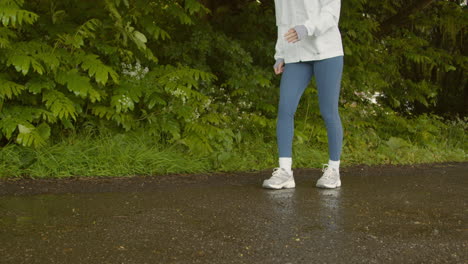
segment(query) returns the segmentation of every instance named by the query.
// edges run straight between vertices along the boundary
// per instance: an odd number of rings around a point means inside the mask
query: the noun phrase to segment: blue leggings
[[[321,60],[292,63],[286,63],[282,74],[280,88],[280,95],[277,124],[277,138],[279,157],[292,157],[292,143],[294,132],[294,117],[298,104],[303,93],[310,81],[313,75],[315,76],[318,92],[319,106],[321,115],[326,124],[330,159],[335,161],[340,159],[343,137],[343,132],[342,125],[338,110],[338,104],[343,66],[343,56],[339,56]]]

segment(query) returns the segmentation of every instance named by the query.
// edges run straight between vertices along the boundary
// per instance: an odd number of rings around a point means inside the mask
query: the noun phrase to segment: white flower
[[[122,69],[122,73],[127,76],[129,76],[137,80],[141,80],[149,71],[149,69],[148,67],[144,67],[144,69],[138,60],[135,64],[135,65],[123,63],[121,63]]]

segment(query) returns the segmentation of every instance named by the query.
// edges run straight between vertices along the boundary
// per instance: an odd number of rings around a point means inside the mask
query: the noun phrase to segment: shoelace
[[[282,168],[279,167],[277,167],[273,169],[273,171],[272,176],[277,177],[280,175],[280,169]]]
[[[328,164],[323,164],[322,171],[323,172],[324,172],[323,178],[329,178],[327,179],[331,178],[332,174],[332,168],[328,166],[330,165]],[[326,169],[325,167],[326,165]]]
[[[277,167],[273,169],[272,177],[269,179],[281,178],[280,173],[281,168],[279,167]]]

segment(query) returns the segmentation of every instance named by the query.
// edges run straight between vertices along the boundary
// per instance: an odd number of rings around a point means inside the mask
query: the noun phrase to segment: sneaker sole
[[[264,188],[273,189],[283,189],[283,188],[287,189],[291,188],[295,188],[295,182],[293,181],[288,181],[283,184],[277,185],[270,185],[263,183],[262,187]]]
[[[338,181],[337,184],[333,185],[321,184],[316,184],[316,187],[323,188],[331,189],[340,187],[341,185],[341,181]]]

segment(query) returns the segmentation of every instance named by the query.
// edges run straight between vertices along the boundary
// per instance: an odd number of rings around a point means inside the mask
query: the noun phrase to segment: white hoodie
[[[276,23],[278,31],[278,35],[275,50],[274,59],[284,59],[285,63],[289,63],[303,61],[320,60],[337,56],[344,55],[341,36],[338,26],[341,2],[340,0],[275,0]],[[300,40],[294,43],[290,43],[285,40],[284,35],[289,29],[299,25],[304,25],[307,29],[307,36]]]

